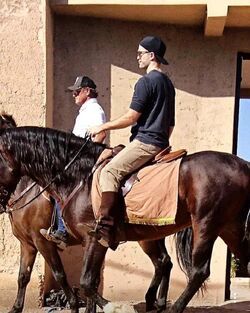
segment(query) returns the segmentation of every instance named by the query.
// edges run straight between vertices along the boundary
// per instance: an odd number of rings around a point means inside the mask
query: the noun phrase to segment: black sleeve
[[[142,113],[148,101],[149,97],[149,93],[148,89],[149,89],[146,83],[146,81],[145,77],[141,77],[138,81],[135,86],[134,92],[130,106],[130,108],[140,113]]]

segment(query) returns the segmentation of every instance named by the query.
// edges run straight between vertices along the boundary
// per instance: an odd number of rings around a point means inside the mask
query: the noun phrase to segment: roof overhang
[[[250,5],[249,0],[220,0],[216,1],[212,0],[195,0],[191,1],[187,0],[178,1],[162,0],[146,0],[142,1],[138,0],[129,0],[125,1],[115,0],[98,0],[94,1],[80,0],[50,0],[49,2],[52,9],[56,14],[70,15],[125,20],[130,21],[153,22],[178,25],[199,26],[204,26],[204,36],[222,36],[225,27],[250,27]]]

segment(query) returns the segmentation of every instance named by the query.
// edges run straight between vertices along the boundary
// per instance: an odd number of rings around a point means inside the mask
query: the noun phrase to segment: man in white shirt
[[[80,76],[76,78],[74,85],[67,88],[67,91],[71,91],[75,100],[76,105],[80,106],[79,113],[75,121],[75,125],[73,129],[73,132],[76,136],[85,137],[87,131],[90,127],[99,125],[105,123],[106,119],[105,114],[101,106],[98,104],[97,99],[98,94],[96,90],[96,86],[94,82],[89,77],[85,76]],[[105,131],[93,138],[93,141],[98,142],[102,142],[105,138]]]
[[[78,115],[76,118],[74,127],[72,131],[74,135],[81,137],[85,137],[88,129],[91,127],[99,125],[105,123],[106,119],[104,111],[97,101],[98,94],[96,90],[96,85],[93,80],[86,76],[78,76],[73,86],[68,87],[66,91],[72,92],[72,94],[76,104],[80,107]],[[50,230],[42,229],[40,231],[45,238],[58,244],[61,242],[67,242],[68,235],[63,223],[61,216],[61,211],[59,203],[56,202],[55,205],[56,210],[57,228],[51,232]],[[92,140],[96,142],[103,142],[106,136],[105,131],[104,131],[94,136],[92,136]]]

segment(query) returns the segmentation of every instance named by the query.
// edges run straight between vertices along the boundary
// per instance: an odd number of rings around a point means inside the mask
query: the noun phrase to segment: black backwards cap
[[[150,36],[146,36],[148,37],[143,38],[139,44],[150,52],[154,52],[155,54],[155,55],[160,62],[160,63],[165,64],[169,64],[165,58],[164,59],[164,55],[166,51],[166,46],[162,40],[158,37]]]
[[[93,80],[86,76],[78,76],[75,81],[74,85],[68,87],[66,91],[73,91],[77,90],[81,88],[88,87],[94,89],[96,89],[96,85]]]

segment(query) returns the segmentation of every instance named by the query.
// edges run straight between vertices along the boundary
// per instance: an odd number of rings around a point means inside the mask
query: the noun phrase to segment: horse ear
[[[17,127],[17,124],[14,118],[13,119],[13,115],[9,115],[10,120],[9,118],[9,120],[13,127]]]

